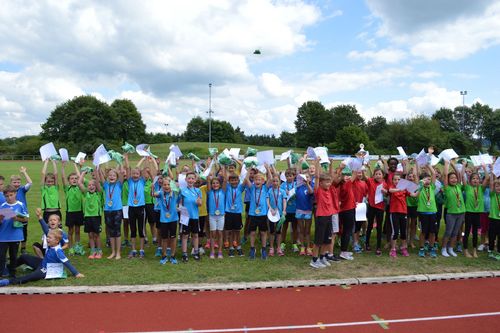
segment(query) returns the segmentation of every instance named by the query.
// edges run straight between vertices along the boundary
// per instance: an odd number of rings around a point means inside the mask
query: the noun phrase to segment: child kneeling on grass
[[[12,284],[22,284],[33,281],[37,281],[42,279],[59,278],[63,278],[63,267],[66,267],[75,277],[80,278],[84,277],[84,275],[78,272],[71,264],[61,248],[60,244],[59,244],[62,238],[62,232],[59,228],[58,229],[50,230],[47,236],[47,240],[49,247],[43,259],[35,256],[24,254],[18,259],[18,265],[26,264],[35,270],[31,273],[18,278],[13,277],[13,278],[0,280],[0,287]]]

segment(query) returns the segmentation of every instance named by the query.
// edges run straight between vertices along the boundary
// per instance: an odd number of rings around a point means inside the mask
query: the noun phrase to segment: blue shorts
[[[312,219],[312,212],[304,211],[297,211],[295,215],[297,220],[308,220]]]

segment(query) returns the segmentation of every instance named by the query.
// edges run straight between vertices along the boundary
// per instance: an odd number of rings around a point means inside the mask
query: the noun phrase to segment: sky
[[[390,120],[432,114],[441,107],[453,108],[463,104],[461,91],[467,91],[464,101],[467,106],[479,102],[500,109],[500,1],[468,0],[392,0],[271,1],[267,0],[159,1],[16,1],[0,0],[0,138],[37,134],[55,107],[76,96],[89,94],[109,103],[118,98],[132,99],[140,112],[149,132],[166,133],[182,133],[190,119],[196,116],[208,117],[210,82],[213,117],[239,127],[248,134],[280,134],[282,130],[294,132],[297,109],[306,101],[317,100],[329,107],[341,104],[354,104],[366,120],[381,115]],[[252,53],[257,49],[261,51],[260,56]]]

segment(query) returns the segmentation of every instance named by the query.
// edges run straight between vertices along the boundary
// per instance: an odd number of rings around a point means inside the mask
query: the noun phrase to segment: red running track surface
[[[310,325],[347,322],[374,321],[372,314],[384,320],[500,312],[500,277],[468,280],[406,283],[339,287],[321,287],[228,291],[135,293],[55,295],[0,295],[0,332],[53,332],[57,331],[76,332],[125,332],[243,328],[300,325]],[[280,332],[449,332],[457,333],[468,332],[500,332],[500,315],[480,317],[399,323],[389,323],[386,328],[378,324],[361,326],[312,328],[284,330]],[[267,332],[278,331],[271,328]]]

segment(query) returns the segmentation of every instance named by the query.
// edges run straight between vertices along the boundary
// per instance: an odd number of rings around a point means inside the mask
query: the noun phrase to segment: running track
[[[457,333],[468,332],[500,332],[500,277],[467,280],[368,285],[229,291],[135,293],[107,294],[43,295],[0,295],[1,327],[3,332],[52,332],[61,330],[69,332],[127,332],[148,331],[195,330],[212,329],[216,332],[222,329],[234,328],[241,329],[245,327],[251,331],[256,327],[271,327],[264,332],[449,332]],[[437,320],[423,320],[385,324],[376,320],[410,319],[427,317],[462,316],[468,314],[487,314],[479,317],[455,317]],[[292,325],[319,325],[319,327],[293,328],[278,330],[277,326],[287,326]],[[357,326],[329,327],[330,323],[358,322]],[[370,322],[367,326],[359,322]]]

